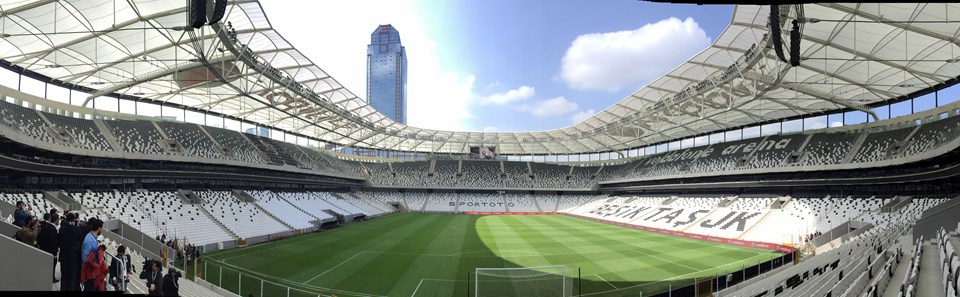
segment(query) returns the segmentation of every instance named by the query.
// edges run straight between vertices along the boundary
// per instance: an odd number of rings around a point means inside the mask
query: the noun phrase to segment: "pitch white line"
[[[418,285],[415,289],[411,295],[411,297],[417,296],[416,295],[416,294],[419,289],[419,288],[422,284],[424,279],[421,279]]]
[[[291,242],[271,247],[264,249],[250,251],[246,251],[246,253],[241,253],[244,251],[240,250],[237,250],[237,252],[242,252],[238,254],[233,256],[232,256],[220,258],[225,262],[230,259],[246,256],[271,250],[282,247],[301,243],[298,241],[295,242]],[[310,239],[305,239],[308,240]]]
[[[323,231],[328,235],[322,236],[318,236],[307,238],[299,237],[309,235],[309,233],[300,235],[295,237],[287,238],[285,239],[292,239],[292,241],[263,249],[256,249],[261,246],[252,246],[231,250],[227,250],[217,257],[227,255],[231,256],[218,258],[224,260],[246,256],[263,252],[286,246],[307,242],[318,239],[329,239],[332,237],[337,236],[342,232],[337,232],[345,229],[343,227],[329,231]],[[362,227],[366,227],[366,225],[362,226],[353,226],[354,229]],[[336,234],[329,234],[334,233]]]
[[[317,275],[304,283],[304,284],[308,283],[325,274],[336,269],[338,267],[342,265],[360,255],[366,252],[367,251],[362,251],[343,261],[335,266]]]
[[[601,275],[595,274],[593,274],[605,282],[612,287],[617,290],[619,290],[619,288],[614,285],[600,276]]]
[[[629,250],[631,251],[639,253],[644,255],[650,257],[664,261],[669,262],[673,264],[697,271],[700,269],[692,267],[691,267],[677,262],[666,259],[645,253],[638,250]]]
[[[279,285],[284,285],[299,291],[307,292],[295,287],[299,287],[310,288],[317,291],[326,291],[349,296],[365,296],[388,297],[381,295],[376,295],[367,293],[355,292],[317,286],[290,281],[285,279],[263,274],[258,272],[223,262],[213,260],[211,262],[219,265],[228,266],[240,272],[242,271],[250,275],[254,275],[263,280],[272,279],[276,281],[268,281],[268,282]],[[325,297],[330,297],[330,295],[326,295],[320,294]]]

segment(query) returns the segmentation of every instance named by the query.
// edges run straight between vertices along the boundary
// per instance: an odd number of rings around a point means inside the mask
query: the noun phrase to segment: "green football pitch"
[[[336,229],[205,255],[201,273],[205,280],[242,296],[438,296],[472,296],[476,284],[470,274],[477,268],[529,267],[564,265],[574,294],[589,296],[646,296],[666,291],[670,286],[679,287],[693,284],[695,278],[735,271],[781,255],[771,251],[723,245],[648,232],[559,215],[493,215],[489,216],[404,213],[346,225]]]

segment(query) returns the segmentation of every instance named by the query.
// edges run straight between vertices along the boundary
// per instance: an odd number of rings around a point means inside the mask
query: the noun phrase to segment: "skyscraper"
[[[381,113],[399,123],[406,124],[407,120],[406,113],[407,61],[404,48],[401,43],[399,33],[391,24],[379,26],[371,35],[371,40],[367,50],[367,90],[366,99],[368,104]]]

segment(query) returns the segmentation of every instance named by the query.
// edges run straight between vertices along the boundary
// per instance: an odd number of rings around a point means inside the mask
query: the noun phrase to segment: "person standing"
[[[96,257],[97,251],[99,244],[97,238],[100,234],[103,224],[103,222],[96,218],[92,218],[87,221],[87,225],[89,231],[83,240],[81,253],[82,265],[81,280],[84,286],[84,291],[95,291],[95,287],[96,279],[94,278],[96,270],[101,266],[103,266],[103,260]]]
[[[65,220],[61,224],[58,241],[60,249],[60,254],[59,259],[61,267],[61,291],[80,291],[80,279],[81,247],[80,243],[84,239],[80,229],[76,224],[76,214],[67,212]]]
[[[53,213],[49,215],[49,220],[42,223],[37,241],[40,249],[49,253],[54,256],[53,263],[54,271],[53,280],[54,284],[60,281],[56,278],[55,272],[57,261],[57,256],[59,249],[59,243],[58,232],[56,225],[60,223],[60,219],[59,214]]]
[[[162,281],[162,292],[161,292],[163,296],[179,296],[179,287],[178,280],[181,275],[179,271],[175,271],[173,267],[168,268],[168,273],[164,277]]]
[[[37,238],[40,230],[39,220],[35,217],[29,216],[25,219],[25,223],[22,227],[18,232],[18,239],[22,242],[31,246],[37,247]]]
[[[147,277],[148,296],[162,296],[162,287],[163,277],[160,266],[160,262],[154,259],[151,263],[151,269]]]
[[[104,279],[106,278],[108,271],[108,267],[105,263],[106,251],[106,247],[103,245],[99,245],[96,249],[85,258],[84,261],[81,273],[81,279],[84,284],[84,291],[105,291],[105,284]]]
[[[119,291],[123,292],[126,291],[126,284],[129,282],[130,276],[133,272],[133,268],[132,261],[129,254],[126,253],[126,246],[120,245],[117,249],[117,254],[111,263],[109,270],[109,276],[110,284],[114,287],[115,291]]]
[[[14,220],[13,224],[19,227],[23,227],[26,223],[26,219],[30,216],[29,211],[33,209],[27,206],[23,201],[17,201],[16,204],[17,209],[14,212]]]

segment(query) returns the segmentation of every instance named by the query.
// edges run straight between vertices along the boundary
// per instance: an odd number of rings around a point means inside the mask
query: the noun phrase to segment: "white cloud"
[[[585,111],[579,111],[570,116],[570,119],[574,125],[575,124],[581,122],[596,114],[596,111],[593,109],[589,109]]]
[[[474,75],[470,75],[465,78],[460,78],[457,74],[449,72],[439,72],[434,74],[432,80],[437,84],[433,85],[419,84],[411,84],[408,88],[408,94],[419,94],[414,101],[408,96],[408,125],[423,128],[443,130],[456,130],[463,131],[472,129],[467,120],[475,117],[470,111],[470,105],[474,95],[472,91],[475,79]]]
[[[830,123],[830,127],[838,127],[843,126],[843,123],[840,121],[835,121]]]
[[[528,86],[521,86],[516,89],[494,94],[480,98],[480,105],[495,104],[502,105],[515,102],[526,100],[534,96],[535,94],[535,88]]]
[[[628,87],[639,87],[668,72],[711,44],[711,40],[693,18],[680,19],[671,17],[652,24],[647,24],[635,30],[580,35],[571,44],[562,60],[560,78],[571,88],[581,90],[598,90],[616,92]]]
[[[532,115],[539,117],[548,117],[564,115],[578,110],[579,107],[577,103],[567,100],[563,97],[556,97],[554,98],[538,101],[532,104],[524,104],[516,107],[517,110],[530,113]]]
[[[496,127],[492,126],[487,126],[482,129],[483,132],[497,132],[500,130]]]
[[[805,130],[820,129],[825,128],[827,127],[826,123],[819,121],[818,122],[814,122],[810,124],[807,125],[809,126],[805,128]]]

